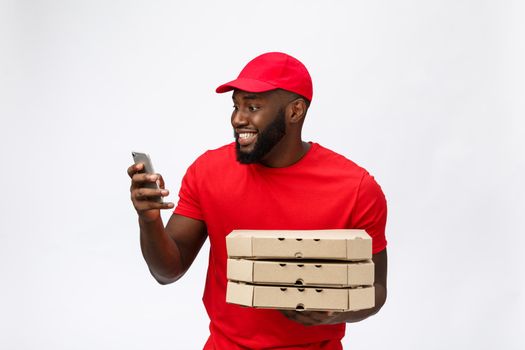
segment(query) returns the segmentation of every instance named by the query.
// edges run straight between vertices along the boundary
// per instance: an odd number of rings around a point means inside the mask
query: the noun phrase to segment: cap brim
[[[277,89],[277,87],[269,83],[253,79],[239,78],[234,80],[220,86],[216,88],[216,93],[222,93],[237,89],[249,92],[263,92]]]

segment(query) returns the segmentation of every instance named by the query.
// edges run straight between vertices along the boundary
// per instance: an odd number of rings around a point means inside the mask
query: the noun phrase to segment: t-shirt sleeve
[[[356,201],[355,208],[352,218],[352,223],[354,228],[364,229],[372,237],[373,251],[373,255],[386,248],[387,243],[385,235],[385,229],[387,217],[387,205],[386,200],[381,188],[377,183],[372,176],[366,173],[362,179]]]
[[[204,218],[201,207],[199,192],[198,179],[196,172],[196,165],[194,162],[188,169],[184,175],[179,193],[179,201],[173,213],[199,220],[203,220]]]

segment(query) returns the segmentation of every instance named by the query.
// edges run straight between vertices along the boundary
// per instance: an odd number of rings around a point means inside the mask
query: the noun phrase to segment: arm
[[[386,248],[378,253],[373,255],[375,279],[374,283],[375,291],[375,306],[370,309],[365,309],[357,311],[344,312],[334,315],[335,317],[329,321],[330,324],[348,322],[348,323],[361,321],[377,313],[385,303],[387,294],[387,253]]]
[[[340,313],[328,312],[304,312],[288,311],[284,312],[285,316],[306,325],[331,324],[349,322],[357,322],[367,318],[378,312],[386,301],[387,287],[387,260],[386,241],[384,233],[386,224],[387,212],[386,200],[380,187],[370,175],[366,174],[363,178],[361,183],[359,192],[353,212],[352,227],[365,229],[371,236],[373,240],[373,244],[377,246],[377,253],[372,256],[375,267],[375,308]]]
[[[387,289],[387,253],[386,248],[378,253],[373,255],[375,279],[374,281],[375,293],[375,306],[372,308],[355,311],[341,312],[333,312],[299,311],[280,311],[288,318],[307,326],[315,325],[358,322],[367,318],[377,313],[382,307],[386,301]]]
[[[174,207],[174,203],[158,203],[150,198],[156,196],[166,197],[169,193],[164,187],[164,182],[161,175],[138,173],[144,166],[140,164],[128,167],[128,175],[132,178],[131,193],[131,199],[138,215],[140,230],[140,240],[142,253],[154,278],[161,284],[171,283],[179,279],[189,268],[207,237],[207,231],[204,222],[175,214],[170,219],[165,229],[160,214],[160,209],[170,209]],[[147,182],[158,182],[160,189],[149,189],[142,186]]]
[[[360,185],[359,193],[354,210],[353,217],[353,226],[357,228],[364,228],[372,238],[375,252],[372,258],[374,262],[375,272],[375,279],[374,283],[375,289],[375,308],[352,312],[342,313],[330,322],[358,322],[378,312],[386,301],[387,289],[387,255],[385,233],[384,235],[387,216],[387,207],[385,197],[380,187],[371,175],[366,174]]]

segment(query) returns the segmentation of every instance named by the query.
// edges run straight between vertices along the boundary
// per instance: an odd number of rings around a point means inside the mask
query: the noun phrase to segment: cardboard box
[[[227,287],[226,302],[235,304],[258,308],[288,309],[295,310],[322,311],[353,311],[371,308],[375,306],[375,291],[373,286],[353,288],[323,288],[268,286],[252,285],[229,281]]]
[[[240,281],[255,284],[268,284],[273,285],[277,284],[292,285],[319,286],[336,286],[341,287],[348,286],[373,285],[374,281],[374,263],[370,260],[350,263],[327,261],[304,262],[292,261],[269,261],[255,260],[235,259],[229,258],[227,264],[227,277],[229,280]]]
[[[342,229],[338,230],[298,230],[294,231],[286,230],[233,230],[226,238],[228,257],[239,257],[262,259],[319,259],[352,260],[368,260],[372,258],[372,239],[364,230],[350,229]]]

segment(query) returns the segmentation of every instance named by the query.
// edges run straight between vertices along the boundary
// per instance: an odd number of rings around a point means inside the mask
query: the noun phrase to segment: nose
[[[245,126],[248,124],[248,116],[247,118],[246,114],[242,113],[241,110],[234,110],[231,117],[231,123],[234,128]]]

